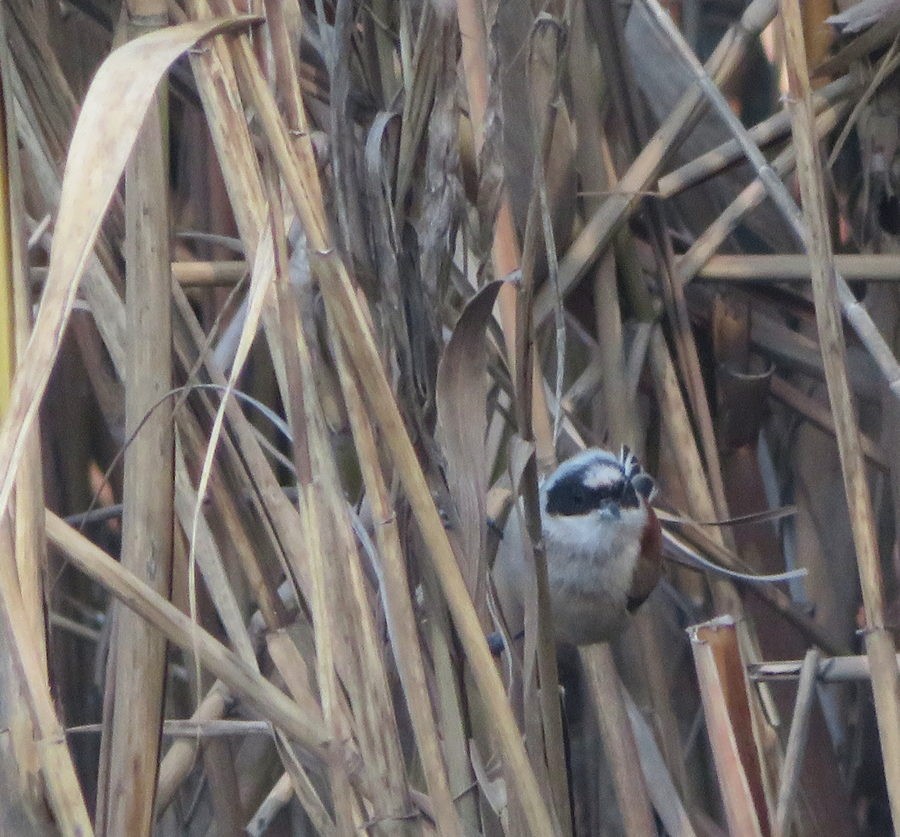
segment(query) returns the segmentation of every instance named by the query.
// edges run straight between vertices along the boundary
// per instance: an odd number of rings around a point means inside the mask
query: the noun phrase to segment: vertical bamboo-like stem
[[[366,491],[376,522],[375,533],[382,562],[381,592],[398,672],[404,687],[404,692],[438,829],[442,835],[462,834],[462,826],[451,796],[437,729],[432,711],[409,591],[409,582],[396,519],[383,476],[378,466],[378,455],[372,426],[366,414],[360,393],[339,345],[335,343],[341,383],[355,440]],[[469,830],[478,828],[473,810],[466,803],[465,810],[472,815],[467,822]]]
[[[793,718],[789,735],[777,801],[774,833],[776,837],[786,837],[792,812],[793,803],[797,795],[798,786],[806,745],[810,719],[816,692],[816,685],[818,669],[821,653],[818,649],[810,649],[807,653],[801,669]]]
[[[581,656],[593,704],[598,708],[598,719],[607,759],[612,775],[623,824],[623,833],[628,837],[641,837],[655,833],[656,827],[639,759],[635,740],[610,647],[607,643],[582,648]]]
[[[812,288],[818,332],[849,509],[867,625],[865,635],[888,794],[894,826],[900,826],[900,674],[896,660],[894,640],[884,621],[883,582],[873,512],[855,410],[847,375],[846,356],[833,251],[827,215],[819,149],[814,137],[811,92],[799,5],[791,0],[779,0],[783,24],[790,93],[789,102],[803,208],[808,220],[807,247],[810,255]]]
[[[560,714],[553,687],[556,667],[550,613],[546,561],[540,544],[539,511],[536,494],[537,469],[548,469],[556,462],[556,452],[537,355],[532,352],[532,286],[528,283],[520,295],[512,284],[506,284],[500,289],[498,304],[508,363],[515,386],[516,407],[522,436],[535,442],[537,467],[529,466],[525,496],[531,535],[536,547],[533,551],[540,613],[544,616],[538,622],[538,667],[541,683],[541,702],[546,757],[550,768],[551,796],[558,815],[557,819],[566,834],[569,830],[568,799]],[[482,6],[477,0],[458,0],[457,12],[462,43],[462,56],[477,160],[484,143],[484,125],[488,94],[488,53]],[[502,278],[514,273],[521,266],[521,255],[508,194],[504,189],[495,221],[492,256],[495,277]],[[541,128],[536,127],[536,148],[543,150],[549,134],[546,118],[539,120]],[[540,41],[545,50],[550,39],[544,37]],[[541,158],[535,160],[535,170],[544,163]],[[539,742],[530,740],[532,748],[540,748]],[[554,43],[553,65],[557,57]],[[538,201],[532,201],[532,208],[538,207]]]
[[[482,7],[476,0],[461,0],[456,4],[461,40],[461,51],[473,133],[476,160],[484,144],[484,123],[487,105],[489,80],[487,42]],[[521,254],[508,195],[504,190],[496,216],[492,250],[492,261],[495,278],[503,278],[511,275],[520,268]],[[524,376],[524,380],[535,382],[528,393],[520,393],[520,397],[531,398],[531,422],[536,444],[538,461],[541,466],[551,466],[555,458],[552,430],[549,423],[549,415],[543,388],[537,384],[542,380],[533,361],[534,376]],[[517,351],[517,296],[514,286],[508,285],[501,289],[498,302],[508,361],[514,380],[522,378],[516,371]]]
[[[166,116],[164,94],[156,93],[126,170],[126,317],[130,339],[126,351],[126,435],[135,431],[161,396],[171,388],[172,360]],[[104,733],[109,735],[108,748],[104,748],[106,785],[100,789],[99,821],[108,834],[150,835],[152,828],[166,668],[166,640],[133,612],[117,607],[115,641],[111,649],[110,713],[104,720]],[[125,454],[122,564],[163,596],[170,594],[172,564],[174,452],[170,405],[163,405],[152,413]],[[130,38],[165,25],[167,21],[165,0],[128,2]]]
[[[30,331],[31,317],[23,233],[24,207],[16,130],[12,112],[11,69],[6,42],[4,13],[0,11],[0,84],[0,304],[0,415],[7,410],[15,360],[25,349]],[[23,458],[26,464],[17,477],[14,524],[7,517],[3,525],[5,539],[14,530],[12,550],[4,560],[15,563],[16,577],[27,625],[23,626],[36,645],[38,669],[33,674],[44,681],[43,688],[49,692],[47,669],[42,580],[45,557],[40,443],[36,430],[31,431]],[[27,700],[23,700],[24,684],[14,662],[15,650],[8,648],[11,635],[2,631],[0,644],[0,728],[4,728],[7,741],[3,748],[7,756],[0,768],[0,797],[5,799],[11,822],[18,813],[36,823],[47,820],[43,783],[32,780],[39,767],[36,727]]]

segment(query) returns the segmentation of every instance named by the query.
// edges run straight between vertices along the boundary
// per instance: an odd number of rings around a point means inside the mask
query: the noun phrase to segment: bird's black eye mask
[[[581,474],[573,474],[557,481],[547,491],[546,511],[550,514],[569,516],[586,514],[614,502],[621,508],[637,508],[639,504],[639,492],[643,494],[635,484],[635,480],[622,479],[610,484],[606,484],[595,487],[589,487],[585,485]]]

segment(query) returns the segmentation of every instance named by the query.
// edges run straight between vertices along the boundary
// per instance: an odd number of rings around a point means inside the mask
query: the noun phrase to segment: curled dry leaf
[[[458,516],[465,565],[463,569],[469,591],[477,606],[485,601],[486,567],[482,559],[486,518],[485,494],[487,477],[486,468],[485,436],[487,423],[486,402],[488,387],[485,330],[492,315],[492,310],[503,281],[497,280],[486,285],[467,304],[441,357],[437,378],[437,409],[438,431],[445,457],[447,478]]]

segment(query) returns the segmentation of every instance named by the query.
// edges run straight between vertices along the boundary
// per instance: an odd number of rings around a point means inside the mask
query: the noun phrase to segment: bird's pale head
[[[604,530],[640,531],[647,519],[647,505],[654,491],[654,480],[643,471],[638,461],[628,449],[624,448],[619,456],[603,449],[593,448],[584,451],[564,462],[541,483],[541,506],[545,531],[575,542],[595,539],[598,528]]]

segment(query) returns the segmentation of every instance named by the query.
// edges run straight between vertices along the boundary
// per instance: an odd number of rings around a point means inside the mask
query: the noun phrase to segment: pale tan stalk
[[[474,0],[460,0],[456,5],[461,41],[462,59],[469,106],[469,117],[472,124],[476,160],[484,144],[484,123],[487,107],[489,78],[487,41],[482,6]],[[492,249],[492,261],[495,278],[505,278],[513,275],[521,266],[521,252],[508,195],[504,189],[496,216]],[[555,447],[543,387],[536,384],[542,380],[536,359],[530,376],[524,376],[524,380],[531,379],[535,384],[529,393],[520,393],[519,397],[531,399],[531,420],[540,466],[550,468],[555,458]],[[520,380],[516,368],[517,295],[513,286],[504,286],[500,292],[498,303],[508,362],[514,380]]]
[[[428,691],[415,617],[410,598],[410,587],[396,517],[378,461],[378,454],[372,427],[364,408],[359,389],[347,365],[340,347],[336,345],[338,370],[365,485],[375,524],[375,535],[382,564],[380,590],[383,598],[396,665],[403,685],[407,709],[410,715],[438,829],[441,834],[462,834],[462,826],[450,793],[446,769]],[[471,806],[465,804],[460,807],[469,814],[466,819],[468,830],[477,830],[478,823]]]
[[[122,566],[163,596],[169,596],[172,568],[174,447],[170,402],[166,402],[145,419],[145,415],[172,386],[172,370],[167,142],[167,103],[159,91],[151,102],[126,170],[126,322],[130,339],[126,346],[126,434],[131,435],[143,420],[141,431],[125,452],[124,471]],[[107,783],[99,789],[98,824],[106,834],[150,835],[152,827],[166,672],[166,639],[128,609],[113,608],[116,627],[110,653],[112,677],[107,681],[109,715],[104,711],[104,735],[110,739],[101,749],[108,761],[101,772]],[[163,26],[167,23],[165,0],[128,1],[130,39]]]
[[[172,263],[172,273],[174,280],[187,287],[232,286],[237,284],[247,277],[249,267],[245,261],[180,261]]]
[[[559,290],[564,296],[586,272],[596,257],[609,243],[614,233],[630,215],[661,170],[667,158],[674,153],[702,116],[704,109],[702,93],[698,87],[691,86],[621,178],[615,189],[590,218],[559,264]],[[706,64],[717,84],[724,83],[739,64],[749,42],[775,16],[776,0],[754,0],[746,9],[740,21],[726,33]],[[534,327],[539,328],[553,313],[555,288],[544,288],[535,300]]]
[[[806,745],[810,719],[816,696],[816,677],[821,656],[819,649],[809,649],[801,668],[793,718],[786,748],[784,764],[778,796],[774,829],[774,837],[787,837],[794,803],[798,790],[798,786]]]
[[[734,621],[729,617],[721,618],[690,628],[691,644],[703,705],[708,737],[715,761],[718,780],[730,834],[748,836],[769,834],[768,814],[760,773],[760,766],[752,739],[752,724],[743,659],[740,654]]]
[[[845,295],[835,268],[822,175],[822,163],[812,127],[811,92],[799,5],[791,0],[780,0],[786,51],[794,141],[797,152],[802,203],[806,219],[804,241],[811,258],[813,295],[818,330],[855,546],[866,618],[865,643],[871,663],[873,692],[888,794],[894,825],[900,824],[900,670],[897,666],[893,634],[885,624],[883,583],[874,516],[860,440],[856,411],[848,381],[843,330],[838,302],[846,310]],[[900,396],[900,379],[900,374],[889,380],[896,396]],[[854,299],[851,305],[862,311]]]
[[[190,654],[196,649],[202,665],[219,678],[252,709],[281,729],[312,754],[324,759],[328,737],[325,733],[322,717],[302,708],[205,631],[191,622],[190,618],[127,571],[117,562],[48,510],[46,517],[47,537],[73,564],[107,589],[113,595],[148,621],[171,642]]]
[[[24,350],[31,331],[30,295],[25,273],[27,255],[22,225],[25,215],[11,81],[12,71],[5,24],[6,10],[0,10],[0,180],[0,297],[2,301],[2,318],[0,362],[0,414],[6,412],[16,359]],[[47,825],[46,800],[47,782],[40,775],[39,734],[27,694],[27,687],[14,659],[22,653],[8,647],[13,637],[4,629],[0,634],[0,724],[5,729],[5,764],[0,769],[0,797],[4,797],[9,820],[14,822],[17,815],[25,816],[34,823]],[[29,434],[23,458],[25,465],[17,478],[14,521],[4,520],[3,539],[12,534],[10,545],[14,547],[4,561],[14,559],[16,571],[12,580],[21,596],[22,617],[27,620],[25,631],[35,644],[35,662],[41,667],[31,675],[43,682],[42,689],[49,692],[42,578],[46,559],[42,517],[43,496],[40,443],[36,429]]]
[[[668,15],[656,0],[643,0],[659,28],[663,31],[691,69],[698,87],[722,119],[739,144],[748,161],[752,164],[765,188],[797,239],[804,247],[809,248],[811,239],[807,223],[787,188],[759,150],[721,92],[706,74]],[[859,303],[844,279],[836,271],[831,261],[831,269],[834,275],[835,294],[844,316],[872,357],[894,397],[900,400],[900,364],[866,311]],[[808,102],[806,106],[809,120],[807,142],[813,146],[815,118]],[[794,138],[798,154],[804,153],[799,147],[796,132]]]
[[[806,254],[750,255],[739,255],[721,254],[712,256],[697,272],[696,279],[709,281],[753,284],[767,282],[808,282],[811,274],[811,258]],[[900,261],[895,254],[838,254],[833,257],[841,274],[847,281],[886,282],[900,282]]]
[[[300,323],[295,297],[289,280],[283,219],[275,190],[274,169],[266,169],[276,242],[277,284],[281,338],[291,388],[284,394],[295,435],[294,452],[302,510],[308,510],[308,522],[317,528],[314,537],[321,547],[310,551],[318,681],[323,697],[323,710],[339,741],[354,731],[367,769],[376,780],[372,785],[379,793],[370,801],[381,817],[393,820],[409,814],[410,804],[394,718],[389,702],[383,660],[377,647],[371,611],[359,569],[357,547],[350,530],[344,497],[340,488],[316,388],[310,349]],[[340,765],[331,766],[337,783],[333,790],[337,806],[339,827],[345,828],[359,821],[346,799],[337,798],[347,779]],[[346,691],[352,708],[352,729],[342,706],[341,684]],[[331,553],[347,556],[340,562],[331,561]]]
[[[381,358],[369,325],[370,321],[354,291],[345,267],[334,252],[321,205],[312,198],[318,191],[318,175],[314,168],[301,166],[291,153],[288,134],[246,38],[239,38],[234,44],[237,71],[253,103],[283,179],[307,234],[313,269],[318,276],[328,307],[363,386],[366,399],[382,431],[432,559],[480,692],[496,730],[501,749],[509,762],[511,779],[530,826],[536,833],[552,834],[555,830],[530,765],[465,584],[384,371]]]
[[[10,353],[3,364],[1,413],[6,411],[14,364],[25,351],[31,332],[31,295],[26,273],[27,256],[23,226],[25,206],[16,124],[12,104],[12,70],[8,48],[0,48],[0,111],[3,115],[0,158],[5,164],[5,193],[0,211],[0,227],[3,243],[3,280],[8,306],[6,320],[9,330],[3,338]],[[28,615],[31,634],[40,645],[41,659],[46,659],[46,642],[44,613],[43,570],[46,565],[46,547],[42,523],[43,483],[39,432],[34,430],[27,441],[23,459],[24,465],[16,486],[15,553],[22,596]],[[0,44],[6,44],[5,16],[0,13]]]
[[[582,648],[580,654],[587,680],[587,686],[593,702],[598,709],[598,719],[606,756],[612,775],[623,824],[623,833],[629,837],[642,837],[655,833],[655,822],[638,756],[638,751],[622,692],[622,686],[617,674],[610,647],[607,643]]]
[[[41,655],[41,643],[29,633],[27,613],[20,593],[9,528],[0,525],[0,535],[4,541],[0,545],[0,628],[5,632],[4,645],[13,658],[12,662],[21,679],[24,694],[32,714],[37,737],[38,756],[47,791],[49,805],[61,833],[67,837],[77,837],[94,834],[66,741],[63,728],[58,719],[46,678],[46,664]]]
[[[724,170],[742,158],[742,150],[737,141],[732,138],[662,177],[658,180],[658,193],[661,198],[670,198]],[[790,132],[790,116],[788,110],[782,110],[748,130],[749,139],[761,147],[780,139]],[[846,74],[816,92],[814,103],[817,113],[829,105],[849,96],[863,86],[863,79],[856,74]]]
[[[157,784],[156,797],[156,812],[158,817],[168,807],[178,788],[195,763],[198,745],[196,737],[186,736],[172,743],[161,762]],[[190,720],[199,723],[216,720],[222,718],[231,700],[228,690],[221,681],[217,681],[194,712]]]
[[[729,235],[733,232],[745,215],[761,203],[766,198],[766,189],[761,179],[757,178],[747,185],[704,232],[696,239],[688,251],[678,262],[678,274],[681,282],[688,282],[716,252]],[[844,102],[824,111],[816,117],[816,127],[818,136],[823,137],[835,127],[839,119],[850,105]],[[787,175],[795,166],[795,155],[792,143],[774,157],[769,165],[780,178]]]

